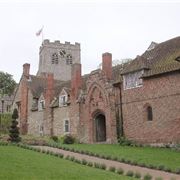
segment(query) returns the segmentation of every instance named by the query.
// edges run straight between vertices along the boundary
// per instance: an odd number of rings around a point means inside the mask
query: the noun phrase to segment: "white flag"
[[[40,36],[43,30],[43,26],[37,33],[36,31],[36,36]]]

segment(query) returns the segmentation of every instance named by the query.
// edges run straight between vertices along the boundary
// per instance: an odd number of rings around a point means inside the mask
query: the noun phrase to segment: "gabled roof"
[[[130,62],[128,66],[122,71],[122,74],[125,74],[133,72],[139,70],[143,69],[147,69],[147,70],[144,75],[144,77],[165,73],[175,71],[180,69],[180,63],[177,61],[174,60],[179,56],[180,56],[180,37],[177,37],[155,45],[154,48],[149,49],[144,52],[141,56],[137,56],[134,60]]]
[[[45,77],[30,75],[29,79],[27,81],[27,85],[30,90],[31,90],[33,97],[38,98],[40,97],[43,92],[44,94],[46,87],[47,89],[47,79]],[[57,89],[56,87],[58,87],[64,83],[64,81],[56,80],[55,79],[55,89]]]

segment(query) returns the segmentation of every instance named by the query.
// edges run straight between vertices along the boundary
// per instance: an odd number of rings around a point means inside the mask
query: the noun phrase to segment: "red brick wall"
[[[77,96],[78,92],[81,87],[82,83],[81,72],[81,64],[76,64],[78,63],[72,65],[71,80],[71,91],[72,89],[71,93],[72,91],[71,97],[73,98],[77,98]]]
[[[108,83],[108,80],[106,76],[103,71],[93,71],[89,77],[86,83],[87,83],[87,94],[85,100],[85,104],[82,105],[81,110],[81,125],[83,130],[82,135],[84,132],[84,137],[86,137],[87,142],[91,143],[96,142],[96,137],[95,139],[96,134],[95,129],[95,117],[97,113],[101,113],[105,116],[106,126],[106,141],[110,143],[116,141],[117,137],[116,129],[116,125],[115,108],[114,109],[115,103],[115,98],[113,88],[111,83]]]
[[[130,139],[147,143],[154,142],[165,142],[163,143],[172,142],[180,142],[180,73],[178,73],[163,75],[165,76],[154,77],[147,79],[143,79],[143,86],[138,88],[130,89],[122,91],[122,99],[123,107],[122,105],[123,112],[124,128],[125,136]],[[153,112],[153,121],[147,121],[146,106],[151,105]]]

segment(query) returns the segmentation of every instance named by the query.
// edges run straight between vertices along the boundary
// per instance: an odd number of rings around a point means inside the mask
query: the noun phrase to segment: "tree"
[[[13,76],[7,73],[3,73],[5,72],[0,71],[0,97],[4,96],[5,95],[11,95],[13,92],[15,88],[16,84],[16,83],[12,77]]]
[[[16,120],[18,117],[18,110],[16,109],[14,109],[12,116],[12,121],[9,132],[10,139],[8,139],[12,142],[19,142],[21,140],[19,136],[19,128],[17,127],[18,123]]]

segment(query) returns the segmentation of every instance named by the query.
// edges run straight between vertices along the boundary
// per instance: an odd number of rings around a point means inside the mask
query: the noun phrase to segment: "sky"
[[[38,69],[39,53],[39,48],[42,42],[42,36],[36,37],[36,32],[44,25],[43,34],[43,38],[51,41],[60,40],[63,44],[66,40],[73,44],[77,42],[81,44],[81,56],[82,70],[83,74],[88,73],[93,70],[96,69],[101,62],[103,52],[108,52],[112,53],[112,60],[119,60],[127,58],[134,58],[138,55],[141,55],[148,47],[152,41],[159,43],[178,36],[180,35],[180,1],[135,1],[115,1],[111,0],[73,1],[72,0],[60,1],[51,0],[21,1],[0,0],[0,70],[12,74],[17,83],[22,75],[22,65],[29,62],[31,66],[30,70],[31,74],[36,74]]]

